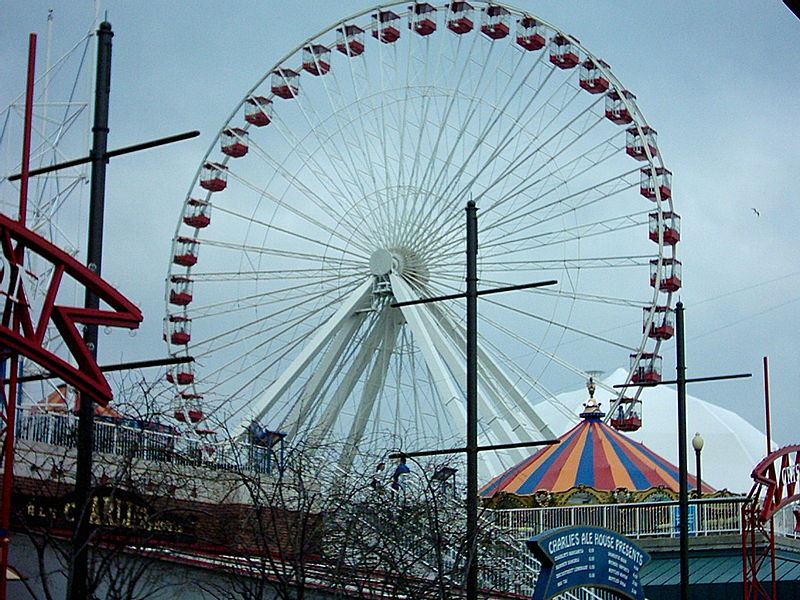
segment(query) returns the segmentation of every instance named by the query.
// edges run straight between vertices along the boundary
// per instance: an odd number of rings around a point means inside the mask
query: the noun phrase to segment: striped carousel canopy
[[[602,421],[603,414],[595,403],[590,403],[580,417],[584,419],[560,438],[560,443],[546,447],[494,478],[478,492],[482,497],[489,498],[502,491],[519,496],[532,495],[538,491],[563,492],[581,485],[589,486],[596,490],[611,491],[621,487],[633,491],[641,491],[663,486],[677,492],[679,488],[679,477],[678,468],[643,445],[630,439]],[[689,475],[689,489],[696,489],[696,478]],[[714,490],[703,484],[704,494]]]

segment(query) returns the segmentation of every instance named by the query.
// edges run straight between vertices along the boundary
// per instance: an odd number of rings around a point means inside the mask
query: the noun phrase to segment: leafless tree
[[[74,486],[75,450],[75,420],[69,412],[60,413],[32,408],[20,422],[14,505],[14,523],[25,535],[28,546],[36,558],[37,571],[22,583],[33,600],[54,600],[62,598],[72,555],[69,539],[77,515],[82,511],[88,514],[92,523],[87,588],[93,596],[100,594],[107,600],[145,600],[174,582],[159,576],[159,556],[148,548],[185,536],[187,513],[163,500],[172,491],[188,485],[186,475],[170,463],[158,460],[175,450],[169,447],[170,435],[158,436],[166,391],[157,383],[150,383],[139,374],[128,373],[121,381],[123,393],[117,395],[116,413],[125,417],[107,418],[97,417],[93,486],[86,505],[76,505]],[[152,468],[157,461],[160,468]]]

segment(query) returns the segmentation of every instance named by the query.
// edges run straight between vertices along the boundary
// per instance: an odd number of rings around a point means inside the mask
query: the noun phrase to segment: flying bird
[[[760,216],[760,212],[755,208],[751,208],[751,209],[755,214],[756,216]]]

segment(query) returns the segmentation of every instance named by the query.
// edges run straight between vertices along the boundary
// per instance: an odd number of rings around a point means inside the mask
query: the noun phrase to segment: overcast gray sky
[[[690,393],[733,410],[763,430],[762,356],[769,356],[771,364],[775,438],[782,444],[797,442],[796,423],[798,364],[800,353],[796,315],[800,303],[797,231],[800,221],[797,168],[800,163],[800,100],[796,89],[800,78],[800,21],[778,0],[755,2],[567,2],[518,0],[515,5],[576,36],[592,53],[605,59],[628,88],[634,91],[649,123],[658,130],[660,151],[673,174],[675,205],[683,220],[683,237],[679,249],[685,282],[679,296],[686,306],[687,356],[690,377],[753,371],[751,380],[697,385]],[[109,171],[103,274],[143,308],[146,322],[135,337],[117,333],[101,337],[101,363],[156,358],[167,352],[161,340],[163,288],[172,239],[185,195],[204,152],[243,94],[286,53],[337,20],[371,6],[371,2],[294,1],[108,2],[102,4],[114,29],[110,148],[193,129],[203,132],[198,139],[112,161]],[[44,55],[47,9],[55,8],[53,57],[64,51],[92,21],[93,2],[4,2],[0,10],[0,105],[5,106],[23,86],[28,32],[40,33],[40,56]],[[663,351],[666,377],[674,371],[674,344]],[[601,361],[597,368],[610,370],[619,365]]]

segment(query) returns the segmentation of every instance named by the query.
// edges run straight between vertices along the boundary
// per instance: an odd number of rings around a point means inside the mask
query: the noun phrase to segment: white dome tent
[[[755,427],[733,412],[687,394],[687,455],[689,459],[689,472],[695,473],[695,459],[690,440],[696,432],[700,432],[705,441],[701,456],[703,481],[717,489],[727,489],[732,492],[746,494],[752,485],[751,471],[766,454],[766,436]],[[677,429],[677,394],[675,386],[664,386],[644,389],[640,397],[642,401],[642,426],[638,431],[626,434],[634,440],[645,443],[648,447],[674,464],[678,464]],[[598,378],[598,385],[595,397],[602,402],[603,409],[608,410],[612,394],[608,389],[625,382],[626,372],[621,368],[609,375]],[[553,430],[562,433],[574,425],[559,412],[544,406],[540,408],[543,416]],[[560,394],[558,398],[563,406],[574,407],[575,422],[587,397],[585,389]]]

